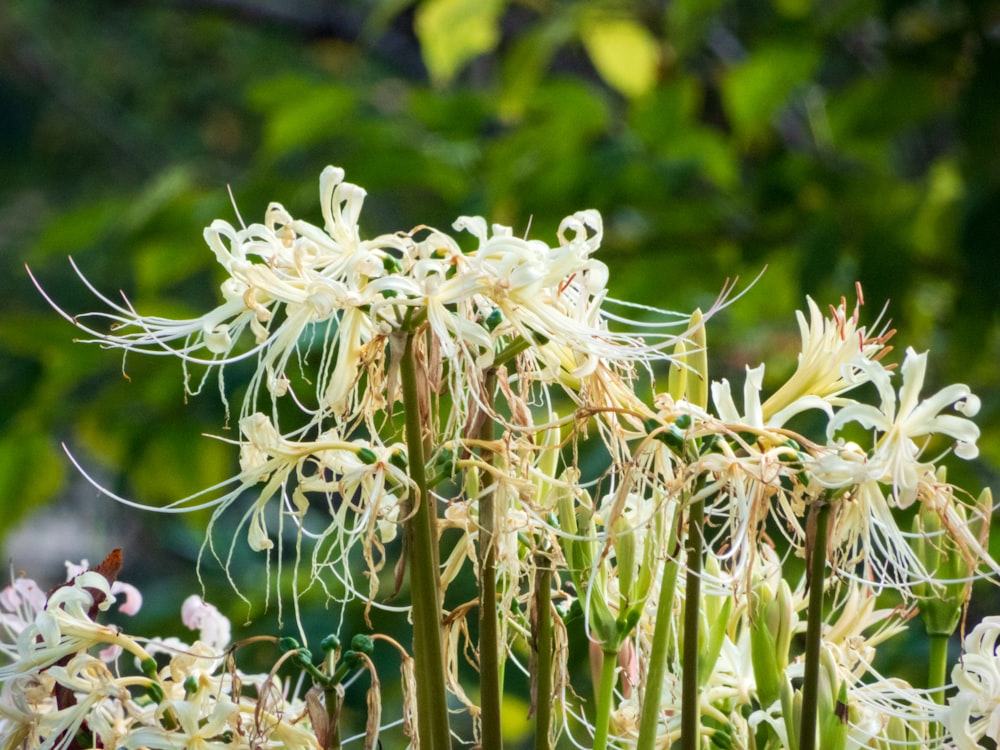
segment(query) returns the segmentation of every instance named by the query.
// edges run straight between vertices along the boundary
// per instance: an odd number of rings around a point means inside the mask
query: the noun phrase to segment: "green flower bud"
[[[786,735],[788,739],[788,750],[798,750],[801,730],[802,708],[802,691],[794,690],[790,682],[786,679],[782,682],[780,690],[781,712],[785,723]]]
[[[624,516],[620,516],[612,523],[611,538],[616,560],[620,599],[619,609],[623,611],[638,599],[633,589],[635,578],[637,557],[636,552],[636,532]]]
[[[707,409],[709,385],[706,332],[701,309],[696,309],[690,318],[689,325],[692,330],[689,339],[695,351],[686,355],[686,360],[692,370],[687,375],[685,391],[688,400],[692,405]]]
[[[667,392],[675,402],[682,400],[685,395],[687,384],[688,369],[685,361],[686,345],[684,339],[678,339],[674,347],[673,357],[668,374],[668,383]]]
[[[777,608],[770,588],[762,583],[753,588],[750,598],[750,633],[751,657],[759,704],[765,709],[774,703],[779,697],[784,671],[779,665],[776,637],[777,630],[773,626],[773,615]]]
[[[198,680],[193,676],[188,676],[183,682],[183,688],[186,697],[195,694],[198,689]]]
[[[478,498],[480,493],[481,487],[479,479],[479,471],[477,467],[473,466],[465,470],[463,483],[465,496],[470,499]]]
[[[821,666],[819,678],[818,715],[819,746],[825,750],[843,750],[846,745],[848,729],[848,698],[847,685],[839,679],[835,660],[829,649],[824,648],[821,652]]]
[[[958,626],[970,586],[963,581],[969,577],[970,571],[965,556],[952,539],[946,534],[940,517],[933,509],[923,508],[914,519],[913,528],[915,535],[912,545],[917,556],[929,574],[935,579],[957,581],[952,583],[921,582],[914,587],[915,594],[920,598],[919,611],[928,634],[950,636]],[[960,506],[956,506],[956,511],[964,518],[964,513]]]
[[[558,466],[559,456],[558,446],[561,440],[561,431],[559,427],[553,427],[543,432],[540,440],[542,451],[538,464],[538,473],[536,477],[536,504],[541,508],[551,508],[555,500],[555,496],[552,483],[547,479],[555,477]]]

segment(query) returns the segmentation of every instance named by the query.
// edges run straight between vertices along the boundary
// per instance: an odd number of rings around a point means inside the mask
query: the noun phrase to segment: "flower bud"
[[[829,649],[823,648],[821,652],[821,667],[819,675],[818,716],[819,746],[825,750],[843,750],[846,745],[848,730],[848,702],[847,683],[840,680],[835,658]]]
[[[914,540],[912,544],[916,555],[930,576],[948,583],[921,582],[914,586],[914,592],[920,598],[919,611],[928,634],[950,636],[958,626],[969,590],[969,585],[966,581],[971,573],[965,556],[944,529],[940,516],[934,508],[923,507],[913,520]],[[964,520],[964,512],[961,506],[954,505],[955,512]]]

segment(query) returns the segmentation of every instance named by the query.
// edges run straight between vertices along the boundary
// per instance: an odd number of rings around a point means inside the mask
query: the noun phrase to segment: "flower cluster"
[[[823,310],[811,298],[798,318],[802,349],[794,373],[764,398],[764,364],[747,369],[740,400],[727,379],[711,380],[705,321],[731,299],[728,285],[711,311],[682,316],[609,298],[607,267],[594,257],[604,234],[600,214],[588,209],[562,220],[554,246],[468,216],[454,222],[458,237],[425,227],[363,240],[359,222],[365,192],[331,166],[320,177],[323,227],[294,218],[272,203],[262,224],[238,227],[216,220],[204,237],[226,274],[218,307],[197,319],[151,317],[99,295],[107,311],[66,317],[104,347],[180,357],[188,391],[199,391],[208,373],[244,359],[257,362],[239,411],[239,470],[227,484],[179,501],[165,510],[214,507],[213,519],[241,507],[240,529],[251,549],[271,555],[291,523],[306,586],[321,585],[342,609],[355,603],[408,615],[413,653],[404,655],[402,722],[415,747],[448,747],[455,701],[472,717],[469,742],[501,747],[505,660],[530,678],[536,747],[549,748],[561,733],[581,747],[699,747],[814,748],[970,746],[983,736],[997,738],[995,624],[978,625],[946,685],[947,639],[958,626],[974,579],[1000,575],[986,545],[992,494],[967,495],[947,482],[944,457],[976,458],[978,399],[961,383],[924,396],[928,356],[910,348],[893,364],[889,323],[861,324],[862,297]],[[271,682],[259,683],[256,709],[215,671],[229,623],[196,646],[169,645],[183,663],[134,683],[113,679],[87,696],[106,694],[129,731],[109,739],[117,746],[175,747],[246,740],[248,710],[262,744],[338,747],[344,670],[375,667],[357,647],[316,666],[298,649],[293,660],[319,691],[311,709],[271,706]],[[87,572],[56,592],[30,628],[14,615],[2,621],[18,643],[0,674],[21,737],[36,736],[51,718],[84,702],[61,705],[55,684],[69,664],[83,668],[91,649],[114,644],[144,660],[134,639],[96,629]],[[878,645],[908,630],[919,610],[933,647],[931,686],[920,690],[874,666]],[[12,613],[41,608],[41,594],[19,581],[0,602]],[[594,700],[580,700],[573,642],[587,641]],[[411,604],[386,603],[379,576],[394,559],[396,592],[407,587]],[[460,579],[476,582],[477,599],[445,608],[445,592]],[[92,714],[57,726],[60,737],[105,726]],[[382,706],[372,700],[365,744],[374,744]],[[476,692],[462,678],[466,659],[480,672]],[[219,624],[212,612],[195,602],[188,615]],[[645,317],[633,322],[611,311],[625,306]],[[583,458],[600,453],[608,460],[599,470]],[[220,555],[210,527],[206,549]]]
[[[304,700],[282,698],[286,691],[274,675],[247,675],[230,665],[229,621],[197,595],[188,598],[182,608],[182,621],[199,636],[191,645],[178,639],[142,639],[96,621],[98,614],[116,603],[116,593],[126,596],[118,611],[134,615],[142,601],[136,588],[109,578],[106,571],[88,569],[85,561],[79,565],[68,564],[69,581],[46,595],[30,578],[19,577],[0,592],[4,630],[0,635],[0,646],[11,661],[0,668],[0,746],[5,750],[26,747],[65,749],[97,747],[137,748],[253,748],[266,736],[268,746],[312,750],[318,747]]]

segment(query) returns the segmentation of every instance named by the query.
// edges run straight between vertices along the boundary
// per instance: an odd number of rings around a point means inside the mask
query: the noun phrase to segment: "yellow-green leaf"
[[[426,0],[417,7],[415,19],[415,30],[420,43],[424,61],[435,84],[447,84],[472,59],[493,49],[499,41],[499,19],[504,6],[504,0]]]
[[[632,19],[591,15],[581,25],[581,39],[594,66],[605,81],[623,94],[631,98],[639,97],[652,89],[656,82],[661,57],[659,43],[649,30]]]

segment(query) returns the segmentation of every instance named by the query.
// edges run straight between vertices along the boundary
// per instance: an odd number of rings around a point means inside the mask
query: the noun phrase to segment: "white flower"
[[[877,360],[889,350],[885,345],[894,332],[883,327],[876,333],[869,333],[867,327],[859,325],[860,307],[863,301],[859,285],[858,290],[859,303],[851,314],[847,313],[846,300],[842,299],[839,306],[831,309],[831,316],[826,318],[812,299],[808,297],[809,321],[800,310],[796,312],[802,344],[795,373],[762,405],[765,415],[778,413],[803,396],[812,395],[831,401],[845,391],[856,387],[863,381],[863,372],[858,365],[858,360]]]
[[[19,577],[0,592],[0,653],[12,659],[16,658],[15,642],[19,634],[33,622],[37,614],[45,608],[46,594],[33,579]]]
[[[967,416],[974,416],[979,410],[979,400],[966,385],[956,384],[943,388],[928,399],[920,400],[927,362],[927,353],[918,354],[909,347],[901,370],[903,382],[898,397],[890,382],[890,372],[877,362],[862,358],[856,360],[855,365],[877,388],[881,401],[879,407],[854,402],[839,410],[830,421],[827,428],[828,438],[832,440],[836,433],[848,423],[857,422],[864,428],[875,430],[879,435],[875,450],[869,462],[872,468],[872,476],[880,482],[893,484],[893,496],[900,507],[908,507],[916,497],[921,477],[932,469],[932,464],[919,461],[924,448],[915,441],[938,433],[955,439],[955,454],[968,460],[979,454],[975,443],[980,434],[978,428],[970,419],[939,413],[949,405]]]
[[[129,733],[124,744],[126,748],[155,748],[159,750],[229,750],[232,746],[232,737],[240,731],[240,708],[227,696],[213,697],[209,691],[199,691],[187,700],[164,701],[157,712],[162,717],[154,726],[140,727]],[[164,724],[177,724],[175,729],[167,729]]]
[[[210,648],[221,651],[228,645],[231,638],[231,628],[230,621],[214,606],[204,601],[200,596],[191,595],[184,602],[182,606],[182,620],[188,628],[199,631],[199,640],[205,643]]]
[[[958,690],[958,694],[949,698],[947,712],[944,719],[958,750],[974,750],[980,746],[979,741],[985,737],[1000,743],[1000,654],[997,649],[1000,636],[1000,617],[985,617],[964,640],[965,652],[952,670],[952,679]]]
[[[776,412],[769,412],[761,402],[760,397],[765,366],[762,364],[755,368],[746,367],[746,376],[743,395],[744,413],[740,414],[734,403],[729,382],[726,378],[711,384],[711,394],[719,417],[722,421],[732,425],[743,425],[753,429],[762,430],[781,427],[794,415],[808,409],[819,409],[831,414],[831,408],[827,402],[818,395],[806,393],[799,396]]]

